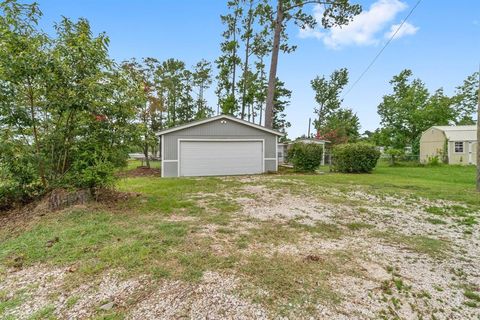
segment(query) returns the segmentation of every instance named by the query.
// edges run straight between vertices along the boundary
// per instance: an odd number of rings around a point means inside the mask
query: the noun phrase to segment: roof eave
[[[213,117],[197,121],[192,122],[187,124],[172,128],[161,131],[156,133],[156,136],[161,136],[173,132],[189,128],[195,126],[211,122],[223,118],[231,120],[260,130],[274,134],[278,136],[285,136],[285,134],[277,131],[266,128],[256,124],[251,123],[247,121],[230,116],[226,115],[219,115]]]

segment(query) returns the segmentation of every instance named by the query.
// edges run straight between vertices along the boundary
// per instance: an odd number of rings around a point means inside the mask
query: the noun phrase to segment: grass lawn
[[[120,319],[127,316],[145,317],[143,306],[166,286],[173,286],[166,293],[181,289],[192,309],[176,311],[175,317],[189,311],[215,318],[207,308],[199,309],[197,299],[213,285],[206,280],[213,272],[222,282],[233,277],[239,281],[217,289],[225,296],[239,299],[251,309],[235,309],[228,300],[217,302],[226,309],[220,315],[260,314],[275,316],[300,317],[341,314],[386,317],[436,317],[443,307],[444,316],[468,317],[475,313],[478,294],[479,277],[474,272],[470,259],[478,254],[480,240],[477,222],[480,206],[480,197],[475,191],[475,168],[455,166],[423,167],[390,167],[380,164],[373,173],[360,175],[329,173],[314,175],[302,175],[289,172],[251,177],[161,179],[156,177],[132,177],[119,179],[117,190],[139,194],[124,201],[112,204],[93,204],[35,216],[23,224],[0,226],[0,317],[22,318],[31,309],[44,314],[41,318],[61,318],[76,315],[82,307],[88,317],[107,317]],[[121,293],[104,294],[96,300],[88,297],[103,288],[101,284],[106,277],[119,286],[126,281],[141,279],[148,284],[138,288],[132,283],[130,294]],[[26,269],[30,275],[46,269],[57,276],[38,276],[34,286],[15,285]],[[348,302],[362,298],[370,302],[356,310],[349,309]],[[440,300],[455,296],[446,307],[439,302],[423,303],[427,296]],[[115,301],[115,308],[106,311],[99,307],[107,301]],[[59,303],[60,292],[69,297],[71,303]],[[39,289],[52,282],[51,293]],[[130,161],[127,169],[136,168],[140,162]],[[432,277],[431,284],[422,282],[425,277]],[[44,301],[33,307],[31,299]],[[439,272],[449,279],[437,279]],[[398,305],[410,305],[407,312]],[[153,301],[146,309],[155,310]],[[442,286],[442,292],[433,286]]]
[[[140,166],[145,166],[146,164],[146,162],[145,161],[129,159],[127,162],[127,165],[126,170],[129,170],[134,169]],[[161,167],[161,161],[155,160],[150,160],[150,167],[156,169],[160,169]]]
[[[469,203],[473,205],[480,205],[480,198],[475,189],[475,182],[476,168],[473,166],[448,166],[448,165],[436,166],[392,167],[381,161],[372,174],[328,174],[321,176],[306,176],[302,179],[312,184],[329,185],[333,187],[352,186],[361,186],[366,188],[371,191],[379,191],[392,194],[398,194],[416,196],[432,199],[440,199],[458,201]],[[328,167],[323,169],[328,172]]]

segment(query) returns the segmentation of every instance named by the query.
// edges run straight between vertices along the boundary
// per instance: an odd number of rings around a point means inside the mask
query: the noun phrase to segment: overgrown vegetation
[[[332,150],[333,164],[332,169],[335,171],[347,173],[370,173],[376,166],[381,153],[372,145],[361,143],[350,143],[336,146]]]
[[[115,66],[108,56],[107,48],[109,40],[104,34],[93,36],[88,21],[81,19],[76,22],[63,18],[55,27],[56,37],[50,37],[36,26],[41,14],[37,4],[26,5],[11,1],[1,2],[0,31],[2,35],[0,42],[0,119],[0,160],[2,184],[0,188],[1,205],[5,206],[14,201],[27,201],[56,187],[92,188],[112,185],[114,168],[125,164],[129,143],[134,139],[136,132],[131,120],[135,113],[135,102],[131,97],[128,76]]]

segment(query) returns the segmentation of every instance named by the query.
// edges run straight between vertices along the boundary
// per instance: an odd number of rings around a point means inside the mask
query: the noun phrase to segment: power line
[[[395,37],[399,31],[403,26],[421,2],[423,0],[418,0],[417,2],[412,8],[408,14],[396,30],[381,49],[370,63],[352,85],[346,92],[343,96],[342,99],[346,97],[352,90],[355,86],[363,77],[369,70],[374,64],[383,52]]]

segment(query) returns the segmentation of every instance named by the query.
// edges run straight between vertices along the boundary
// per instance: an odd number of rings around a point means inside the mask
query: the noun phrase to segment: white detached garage
[[[162,177],[197,176],[214,176],[229,175],[258,174],[266,172],[277,171],[278,167],[277,152],[277,138],[283,134],[246,121],[225,115],[221,115],[180,126],[159,132],[162,164]]]

